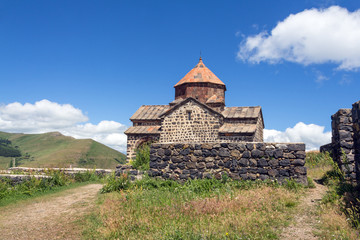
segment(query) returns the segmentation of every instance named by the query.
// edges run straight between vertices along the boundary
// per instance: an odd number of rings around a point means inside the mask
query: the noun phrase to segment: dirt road
[[[73,223],[78,220],[94,206],[96,196],[103,185],[97,184],[91,184],[61,192],[57,194],[37,198],[28,202],[11,205],[7,207],[0,208],[0,239],[81,239],[81,231],[78,224]]]
[[[295,222],[288,227],[284,229],[280,239],[285,240],[293,239],[302,240],[310,240],[319,239],[312,233],[314,232],[317,219],[315,218],[315,214],[313,214],[316,210],[316,206],[319,202],[324,194],[326,193],[327,187],[314,182],[316,188],[310,189],[307,195],[300,200],[301,202],[298,208],[298,212],[295,216]]]

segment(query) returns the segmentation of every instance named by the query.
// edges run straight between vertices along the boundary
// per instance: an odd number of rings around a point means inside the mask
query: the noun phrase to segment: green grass
[[[287,224],[297,204],[301,191],[292,184],[281,186],[276,183],[268,181],[233,181],[225,179],[221,180],[212,179],[192,180],[182,184],[169,180],[160,180],[146,177],[142,180],[131,183],[126,181],[126,176],[123,176],[117,185],[120,191],[103,194],[100,199],[98,211],[87,217],[88,226],[84,232],[84,238],[89,239],[276,239],[279,234],[279,229]],[[116,181],[113,177],[109,177],[108,182]],[[109,188],[105,185],[102,192],[106,192]]]
[[[20,166],[29,167],[70,167],[70,164],[72,167],[101,168],[115,168],[120,163],[125,163],[126,155],[90,139],[75,139],[71,137],[64,136],[58,133],[32,134],[13,134],[0,132],[0,137],[9,139],[13,144],[14,146],[18,146],[23,156],[27,153],[31,156],[27,159],[23,158],[20,162]],[[0,169],[6,169],[11,159],[9,158],[6,165],[6,159],[0,158]]]
[[[46,174],[52,178],[47,178],[37,179],[33,177],[21,183],[15,184],[9,180],[5,179],[0,179],[0,206],[4,206],[18,201],[43,195],[49,193],[58,191],[62,189],[66,189],[72,186],[77,186],[87,182],[98,182],[102,181],[102,176],[99,176],[93,172],[77,173],[71,176],[69,175],[65,175],[63,172],[51,170]]]

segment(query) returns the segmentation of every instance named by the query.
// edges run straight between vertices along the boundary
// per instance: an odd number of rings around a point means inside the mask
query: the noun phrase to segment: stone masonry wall
[[[204,143],[209,142],[216,142],[218,138],[218,130],[222,124],[223,119],[215,113],[205,109],[192,101],[187,102],[187,103],[175,110],[164,118],[162,124],[162,132],[160,138],[160,143],[172,142],[200,142]]]
[[[341,109],[331,117],[332,121],[332,156],[334,161],[338,163],[339,167],[345,175],[346,179],[350,181],[356,181],[355,164],[355,158],[354,139],[353,141],[354,133],[353,128],[352,113],[351,109]]]
[[[276,179],[280,182],[291,178],[301,183],[307,184],[307,171],[305,165],[305,144],[301,143],[252,143],[218,143],[190,144],[184,143],[178,144],[172,143],[164,144],[156,143],[151,145],[150,156],[150,166],[149,175],[154,176],[159,176],[165,179],[183,180],[199,178],[209,178],[213,177],[220,178],[225,173],[233,179],[250,179],[252,180],[259,179],[263,180],[268,179],[274,180]]]
[[[353,131],[354,129],[354,140],[355,158],[355,168],[357,183],[359,183],[360,181],[360,101],[356,102],[352,105]]]

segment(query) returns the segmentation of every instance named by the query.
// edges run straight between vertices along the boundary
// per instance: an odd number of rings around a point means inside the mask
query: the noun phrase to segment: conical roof
[[[198,64],[183,77],[174,87],[187,83],[210,83],[222,85],[226,86],[225,85],[212,71],[205,66],[203,62],[201,56],[198,63]]]

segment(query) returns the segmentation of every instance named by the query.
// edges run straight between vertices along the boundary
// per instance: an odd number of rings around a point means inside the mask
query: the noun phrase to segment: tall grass
[[[104,194],[98,211],[88,218],[89,224],[84,236],[89,239],[242,239],[275,239],[280,231],[279,227],[284,226],[289,219],[289,214],[298,203],[299,191],[290,186],[286,187],[270,181],[233,181],[226,179],[219,180],[213,179],[189,180],[183,184],[170,180],[163,180],[147,177],[135,182],[127,182],[127,176],[123,175],[115,184],[116,178],[108,179],[108,184],[103,188],[103,192],[109,192],[111,185],[118,188],[112,188],[115,192]]]
[[[14,202],[44,193],[54,191],[59,189],[62,187],[67,187],[73,184],[77,183],[95,181],[99,181],[103,177],[98,175],[93,171],[89,171],[82,173],[77,173],[74,175],[66,175],[62,172],[57,170],[49,170],[46,174],[51,177],[38,179],[34,177],[30,177],[29,179],[17,184],[6,178],[0,179],[0,206],[6,205],[10,203],[10,202]]]

